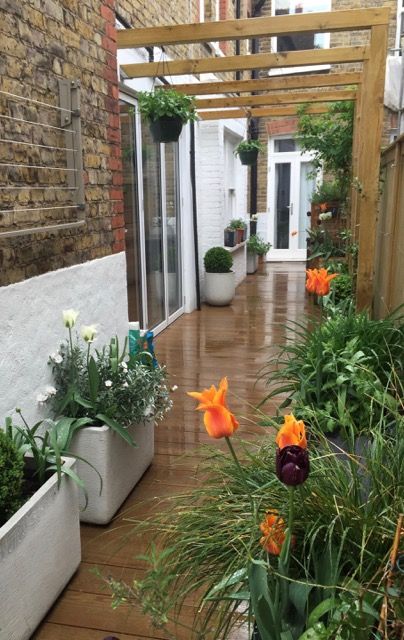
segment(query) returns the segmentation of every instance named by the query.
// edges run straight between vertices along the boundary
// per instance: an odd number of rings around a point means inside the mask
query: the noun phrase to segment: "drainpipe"
[[[241,17],[241,0],[236,0],[235,15],[236,19],[240,19]],[[238,38],[235,43],[235,53],[237,56],[240,55],[240,41]],[[240,80],[241,78],[241,73],[240,71],[236,71],[236,80]]]
[[[257,213],[257,203],[258,181],[258,173],[257,164],[250,167],[250,215],[253,215]],[[258,139],[258,121],[256,118],[252,118],[249,123],[248,137],[252,139]],[[265,0],[260,0],[253,5],[252,17],[257,17],[261,14],[261,10],[264,4]],[[259,47],[259,38],[253,38],[251,42],[251,54],[258,53]],[[259,76],[257,70],[253,70],[251,74],[251,79],[255,79]]]
[[[201,309],[200,289],[199,268],[198,232],[197,217],[197,208],[196,185],[196,165],[195,142],[195,123],[191,120],[190,127],[190,170],[191,178],[192,200],[193,231],[194,249],[195,273],[195,284],[197,303],[197,310]]]

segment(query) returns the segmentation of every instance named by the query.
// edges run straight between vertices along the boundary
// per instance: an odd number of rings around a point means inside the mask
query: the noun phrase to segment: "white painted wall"
[[[53,384],[50,365],[46,364],[50,354],[55,352],[67,335],[62,319],[62,310],[72,308],[80,312],[76,326],[98,323],[99,334],[95,345],[102,345],[116,334],[122,339],[127,333],[128,321],[125,253],[120,253],[64,269],[57,270],[22,282],[0,288],[0,425],[4,426],[4,418],[12,413],[16,407],[20,407],[29,423],[49,414],[49,408],[37,404],[37,395],[44,392],[45,386]]]
[[[228,203],[229,187],[234,187],[234,201],[233,218],[247,218],[247,169],[237,159],[233,162],[229,155],[228,147],[231,141],[236,145],[246,134],[246,121],[228,120],[217,121],[199,121],[197,128],[197,200],[198,218],[199,264],[202,300],[204,296],[204,273],[203,256],[210,247],[224,245],[224,229],[229,221]],[[243,264],[242,250],[232,255],[235,262],[236,278],[237,285],[242,280]]]

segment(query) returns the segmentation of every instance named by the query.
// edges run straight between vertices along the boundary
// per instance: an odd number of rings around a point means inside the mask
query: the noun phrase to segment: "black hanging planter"
[[[149,124],[152,137],[154,142],[160,143],[177,142],[181,133],[183,125],[183,122],[181,118],[177,116],[172,117],[168,116],[163,116],[154,121],[150,121]]]
[[[250,149],[252,150],[241,151],[241,149],[238,153],[240,160],[243,165],[249,165],[249,166],[253,165],[257,163],[258,154],[259,150],[257,149]]]

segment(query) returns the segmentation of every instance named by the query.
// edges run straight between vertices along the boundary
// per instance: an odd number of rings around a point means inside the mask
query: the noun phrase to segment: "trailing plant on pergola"
[[[300,104],[310,103],[305,114],[318,114],[327,112],[327,103],[351,101],[356,102],[353,141],[352,168],[353,182],[361,188],[352,190],[351,205],[351,221],[353,233],[359,244],[357,283],[357,306],[361,308],[371,305],[373,297],[373,277],[377,212],[378,208],[380,153],[383,118],[383,102],[389,16],[389,7],[375,8],[276,16],[146,28],[126,29],[117,31],[118,48],[176,45],[265,37],[269,38],[295,33],[328,33],[363,30],[369,31],[369,43],[362,46],[341,47],[287,52],[172,60],[164,63],[171,78],[179,75],[261,70],[327,64],[362,63],[361,72],[328,74],[323,76],[312,74],[302,77],[272,77],[256,79],[208,82],[175,85],[176,90],[195,96],[201,95],[228,94],[223,97],[198,98],[195,103],[201,120],[259,117],[283,117],[297,114]],[[122,65],[122,70],[128,78],[154,77],[162,74],[161,62],[140,63]]]

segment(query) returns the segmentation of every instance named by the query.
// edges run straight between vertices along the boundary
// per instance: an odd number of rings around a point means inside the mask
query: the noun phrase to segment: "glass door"
[[[269,206],[269,241],[272,247],[268,255],[270,261],[306,260],[306,247],[307,229],[310,225],[310,218],[307,214],[310,210],[310,197],[315,188],[315,179],[312,175],[313,167],[309,156],[301,154],[293,139],[280,139],[272,142],[269,160],[268,200]]]
[[[125,212],[129,313],[129,320],[139,320],[142,329],[152,329],[157,333],[178,317],[183,311],[182,279],[181,224],[179,188],[178,143],[160,144],[153,142],[147,123],[141,122],[136,109],[136,100],[122,93],[120,103],[120,112],[122,131],[124,186],[124,204]]]

